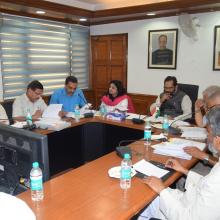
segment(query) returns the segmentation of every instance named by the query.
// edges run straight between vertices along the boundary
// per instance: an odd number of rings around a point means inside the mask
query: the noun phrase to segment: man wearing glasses
[[[80,108],[83,107],[87,102],[85,98],[81,89],[77,88],[78,82],[77,78],[73,76],[68,76],[65,81],[65,87],[60,89],[56,90],[51,97],[50,104],[62,104],[63,106],[62,113],[61,111],[61,116],[65,116],[68,112],[73,112],[77,104]]]
[[[182,91],[178,89],[177,81],[176,77],[172,76],[169,76],[165,78],[164,83],[164,91],[157,97],[156,102],[152,104],[150,108],[151,113],[152,115],[155,111],[156,107],[160,107],[160,115],[162,116],[166,114],[167,115],[173,118],[179,116],[181,119],[181,115],[186,116],[182,119],[191,118],[192,107],[192,103],[191,100],[188,95],[187,95]]]

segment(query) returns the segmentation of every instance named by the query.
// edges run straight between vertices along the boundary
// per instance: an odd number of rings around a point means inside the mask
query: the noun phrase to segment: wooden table
[[[50,131],[48,130],[36,129],[35,132],[47,135],[48,139],[49,164],[50,168],[50,172],[52,176],[60,172],[62,172],[70,168],[74,168],[78,167],[82,165],[86,162],[91,161],[100,157],[106,154],[115,150],[115,148],[119,143],[122,140],[132,139],[137,140],[143,137],[144,125],[133,124],[131,120],[119,121],[114,121],[102,118],[103,117],[95,117],[93,118],[88,118],[80,119],[79,123],[73,119],[70,121],[72,125],[68,128],[58,131]]]
[[[132,187],[127,191],[123,191],[119,185],[119,179],[111,178],[108,175],[108,170],[112,167],[120,165],[121,160],[114,151],[98,159],[88,163],[78,168],[52,179],[44,184],[45,199],[41,202],[33,202],[31,199],[30,191],[20,194],[18,197],[24,200],[36,214],[38,220],[85,220],[114,220],[129,219],[143,208],[154,199],[157,195],[137,177],[132,177]],[[130,145],[133,151],[132,163],[134,163],[145,157],[149,157],[151,154],[151,159],[160,162],[164,162],[169,158],[164,156],[154,155],[151,150],[146,152],[143,141],[138,141]],[[174,182],[182,174],[176,172],[164,182],[168,186]],[[189,161],[180,160],[183,166],[189,168],[198,161],[193,159]],[[138,152],[142,155],[136,153]]]

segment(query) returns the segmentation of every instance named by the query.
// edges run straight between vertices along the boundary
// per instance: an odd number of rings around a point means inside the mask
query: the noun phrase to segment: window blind
[[[88,88],[89,82],[89,32],[87,27],[72,26],[71,29],[71,49],[72,47],[71,54],[71,73],[78,78],[78,80],[80,83],[81,88]]]
[[[0,37],[1,43],[1,68],[3,88],[3,98],[6,99],[14,98],[19,95],[25,92],[28,83],[33,80],[39,80],[44,86],[44,94],[51,94],[56,89],[63,87],[65,78],[69,75],[74,75],[78,78],[80,87],[84,88],[88,88],[88,56],[89,30],[87,27],[83,27],[47,21],[14,16],[6,15],[1,15]]]

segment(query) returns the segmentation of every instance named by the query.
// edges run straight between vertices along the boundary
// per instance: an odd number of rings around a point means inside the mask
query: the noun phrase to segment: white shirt
[[[204,177],[198,174],[191,171],[188,173],[185,187],[187,192],[181,192],[178,190],[172,190],[168,188],[160,192],[160,211],[170,220],[220,220],[220,201],[219,203],[220,196],[220,163],[218,162],[212,169],[208,175]]]
[[[17,198],[8,194],[0,192],[0,219],[3,220],[36,220],[36,217],[32,210],[28,207],[26,203],[20,199]]]
[[[13,104],[13,117],[26,116],[28,111],[29,111],[32,116],[37,110],[45,111],[43,110],[45,110],[47,106],[44,101],[41,97],[36,101],[35,102],[31,102],[25,92],[25,94],[22,95],[16,98]]]

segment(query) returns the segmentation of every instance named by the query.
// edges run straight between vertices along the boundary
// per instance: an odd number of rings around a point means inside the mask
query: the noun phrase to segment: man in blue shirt
[[[62,115],[63,116],[68,112],[73,112],[75,108],[76,105],[79,105],[80,108],[84,106],[87,102],[81,89],[77,88],[78,82],[77,78],[73,76],[68,76],[65,81],[65,87],[60,89],[56,90],[51,97],[50,104],[63,104]]]

